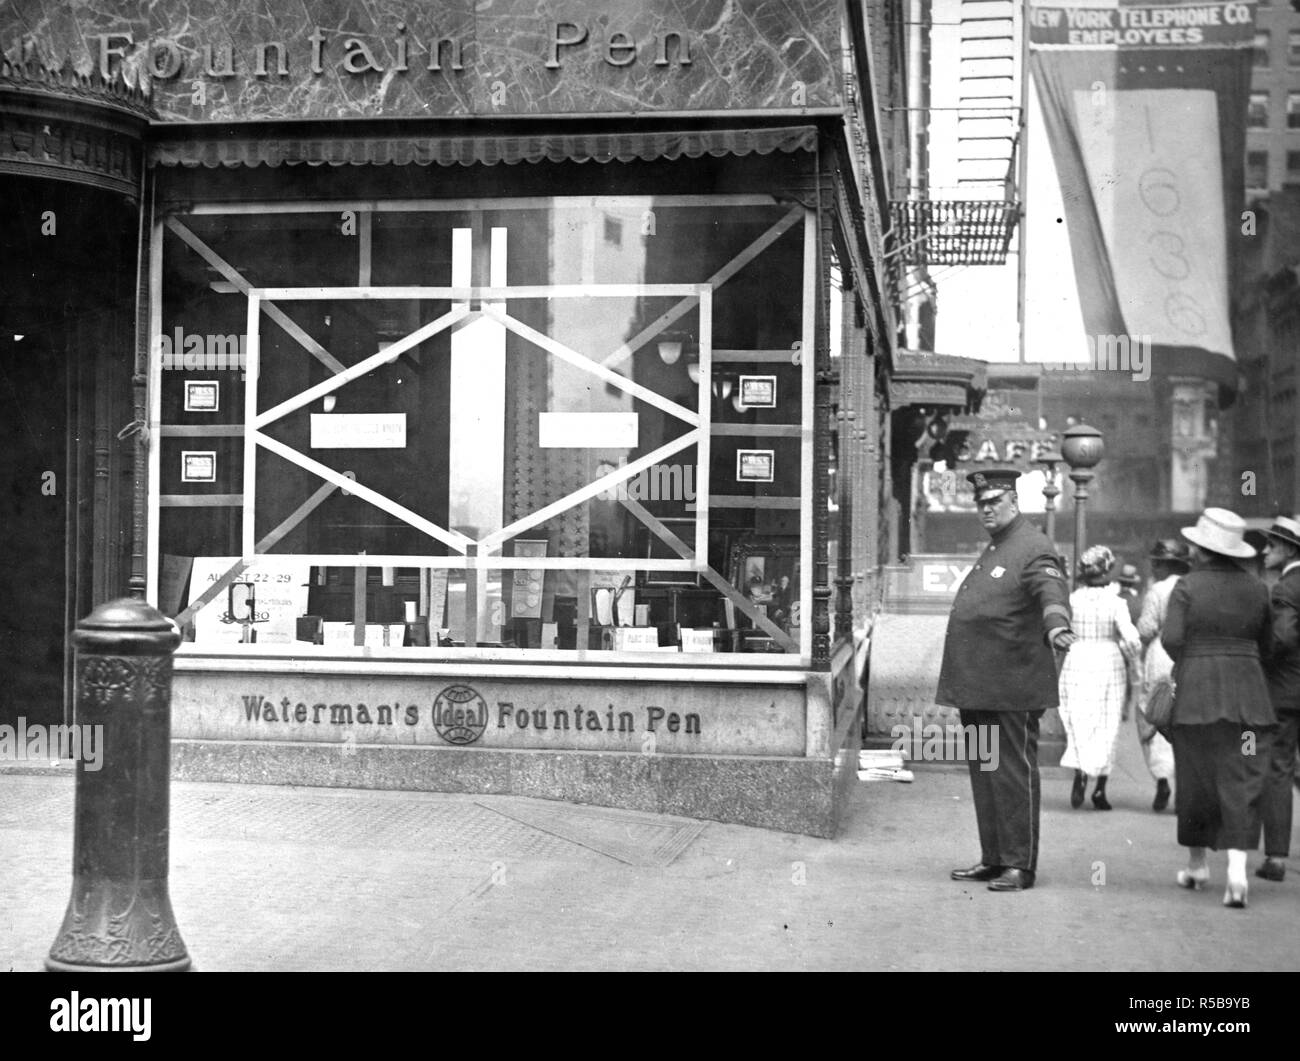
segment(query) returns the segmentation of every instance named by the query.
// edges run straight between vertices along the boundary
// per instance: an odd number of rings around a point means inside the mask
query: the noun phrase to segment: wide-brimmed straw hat
[[[1269,529],[1263,532],[1268,537],[1275,538],[1281,541],[1286,542],[1300,548],[1300,522],[1284,516],[1277,516]]]
[[[1234,558],[1252,558],[1257,555],[1256,550],[1244,542],[1245,522],[1241,517],[1229,510],[1218,508],[1207,508],[1201,515],[1194,527],[1179,529],[1182,535],[1194,544],[1210,552]]]

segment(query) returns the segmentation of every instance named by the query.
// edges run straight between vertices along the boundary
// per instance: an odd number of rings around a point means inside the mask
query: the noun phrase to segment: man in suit
[[[967,737],[968,763],[981,846],[981,862],[950,874],[958,881],[987,881],[990,891],[1020,891],[1034,886],[1038,853],[1041,786],[1037,762],[1039,723],[1045,710],[1058,704],[1055,649],[1066,650],[1073,641],[1068,585],[1052,542],[1019,512],[1015,483],[1020,473],[1013,469],[997,469],[969,474],[982,525],[992,539],[956,592],[946,636],[935,703],[957,707]],[[970,755],[971,735],[984,732],[999,743],[995,770]]]
[[[1268,756],[1261,803],[1266,860],[1255,872],[1256,877],[1272,881],[1283,881],[1292,827],[1292,787],[1300,726],[1300,520],[1278,516],[1266,533],[1265,570],[1281,572],[1271,591],[1273,614],[1274,650],[1265,664],[1265,673],[1278,722],[1262,750]]]

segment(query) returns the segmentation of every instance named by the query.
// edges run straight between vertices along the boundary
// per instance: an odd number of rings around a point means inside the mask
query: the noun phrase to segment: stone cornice
[[[80,75],[67,62],[55,69],[31,60],[22,63],[0,56],[0,173],[72,182],[113,191],[133,199],[138,199],[143,150],[149,115],[147,94],[117,76],[106,82],[96,74]]]
[[[96,109],[105,108],[145,122],[152,116],[148,78],[140,78],[136,83],[128,82],[119,69],[109,80],[104,80],[96,69],[88,74],[79,73],[68,59],[55,68],[32,58],[17,60],[0,54],[0,91],[12,91],[74,101],[90,105]]]

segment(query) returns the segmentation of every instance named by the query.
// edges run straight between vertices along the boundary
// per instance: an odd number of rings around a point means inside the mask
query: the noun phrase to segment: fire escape
[[[1005,264],[1012,236],[1021,215],[1021,160],[1024,131],[1024,94],[1017,68],[1016,11],[1019,0],[966,0],[944,4],[937,0],[922,0],[913,6],[913,31],[920,31],[924,66],[919,99],[910,100],[915,117],[916,140],[913,158],[919,160],[906,198],[891,200],[890,262],[892,279],[902,303],[931,285],[930,269]],[[929,55],[934,27],[958,35],[957,100],[955,106],[936,105],[931,96]],[[932,122],[956,117],[956,158],[937,158],[949,179],[930,186]],[[948,138],[940,154],[950,152]],[[931,18],[935,6],[943,13]]]

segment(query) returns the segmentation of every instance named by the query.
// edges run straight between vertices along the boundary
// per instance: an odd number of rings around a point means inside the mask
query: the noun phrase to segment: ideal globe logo
[[[654,465],[596,495],[598,499],[608,501],[676,501],[685,502],[686,511],[694,511],[696,502],[695,469],[694,465]],[[603,465],[600,471],[601,476],[615,470],[612,465]]]
[[[247,336],[243,334],[208,334],[186,333],[177,325],[172,335],[160,334],[155,341],[155,348],[163,370],[190,371],[227,371],[242,370],[246,367],[247,347]]]

